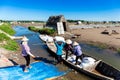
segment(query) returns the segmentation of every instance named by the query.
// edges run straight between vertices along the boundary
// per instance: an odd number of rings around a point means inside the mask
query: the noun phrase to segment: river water
[[[94,57],[98,59],[100,59],[109,64],[113,66],[113,67],[118,69],[119,71],[120,69],[120,54],[115,51],[108,49],[101,49],[97,47],[89,45],[82,43],[80,43],[80,44],[82,48],[84,53]]]
[[[15,26],[17,27],[13,27],[13,28],[16,32],[15,36],[23,36],[25,35],[29,40],[28,45],[30,46],[31,50],[31,51],[35,56],[39,56],[44,58],[45,60],[50,61],[54,61],[53,57],[50,56],[46,49],[46,47],[44,43],[39,39],[39,33],[33,32],[28,30],[27,28],[19,26]],[[116,52],[109,50],[105,49],[105,50],[100,49],[96,47],[92,46],[82,43],[80,43],[81,47],[82,47],[82,51],[86,54],[90,55],[94,57],[102,60],[108,63],[109,64],[110,64],[114,67],[120,70],[120,55]],[[77,74],[78,76],[80,75],[80,79],[81,80],[93,80],[87,76],[83,75],[84,74]],[[79,79],[75,79],[75,80],[79,80]],[[20,41],[17,42],[20,43]]]
[[[30,45],[31,51],[35,56],[38,56],[49,59],[50,59],[51,61],[52,57],[47,57],[50,56],[46,50],[46,48],[45,44],[41,41],[39,37],[39,33],[33,32],[24,27],[18,26],[15,27],[12,28],[16,31],[15,37],[16,36],[25,36],[29,39],[28,43],[29,47]],[[20,44],[20,43],[19,39],[17,42]]]

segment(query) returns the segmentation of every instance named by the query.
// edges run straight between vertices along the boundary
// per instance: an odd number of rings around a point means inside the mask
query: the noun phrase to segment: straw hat
[[[22,39],[22,41],[28,41],[29,39],[28,38],[24,36]]]
[[[75,42],[74,41],[73,46],[76,46],[80,44],[76,42]]]
[[[69,39],[67,39],[66,42],[68,44],[72,44],[72,41]]]

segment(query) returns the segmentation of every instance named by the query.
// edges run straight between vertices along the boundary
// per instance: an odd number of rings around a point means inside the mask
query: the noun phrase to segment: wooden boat
[[[39,35],[40,39],[44,42],[48,41],[47,40],[47,35]]]
[[[73,65],[75,64],[70,61],[65,59],[65,53],[63,50],[63,56],[62,54],[63,61],[65,64],[74,69],[78,71],[79,72],[83,73],[95,79],[96,80],[120,80],[120,71],[116,69],[110,65],[109,65],[101,60],[99,60],[95,59],[95,64],[90,66],[86,69],[79,67],[81,66],[75,65]],[[48,49],[52,55],[56,57],[57,56],[55,52],[56,52],[56,47],[54,43],[55,42],[46,42],[46,44],[48,48]],[[90,57],[87,55],[83,56],[86,57]]]
[[[40,39],[44,42],[53,42],[53,37],[46,35],[39,35]]]

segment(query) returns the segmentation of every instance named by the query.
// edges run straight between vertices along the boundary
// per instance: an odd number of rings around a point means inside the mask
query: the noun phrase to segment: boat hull
[[[110,65],[109,65],[104,62],[100,60],[96,60],[99,62],[95,67],[94,69],[96,69],[94,70],[99,72],[99,74],[94,72],[95,71],[90,71],[82,69],[83,68],[78,67],[72,63],[68,61],[64,58],[62,58],[64,63],[66,63],[64,64],[74,69],[79,72],[83,73],[95,79],[96,80],[120,80],[120,71],[116,69]],[[46,41],[47,48],[48,46],[48,52],[49,50],[50,54],[56,58],[57,57],[56,52],[56,47],[54,43],[55,42],[49,42],[51,43],[47,42]],[[65,54],[64,50],[63,53],[64,54]],[[84,55],[87,56],[89,55]]]

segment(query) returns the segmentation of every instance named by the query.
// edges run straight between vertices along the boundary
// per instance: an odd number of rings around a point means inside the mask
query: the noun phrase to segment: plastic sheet
[[[37,63],[33,63],[31,64],[32,68],[28,70],[30,71],[28,72],[23,72],[23,66],[17,66],[2,68],[0,68],[0,80],[43,80],[54,77],[61,76],[65,74],[66,74],[66,72],[62,72],[57,69],[57,67],[53,66],[55,65],[45,63],[43,62],[35,62]]]

